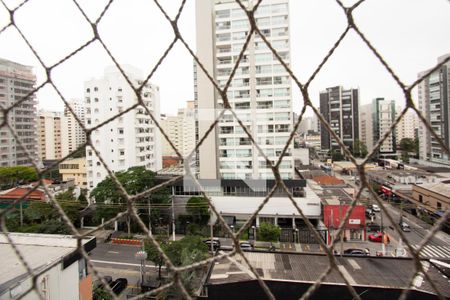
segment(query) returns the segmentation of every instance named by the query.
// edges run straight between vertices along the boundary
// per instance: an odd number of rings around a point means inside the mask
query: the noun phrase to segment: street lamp
[[[144,283],[145,267],[145,261],[147,258],[147,254],[145,251],[141,250],[142,251],[138,251],[135,255],[136,260],[139,260],[140,262],[141,284],[141,287]]]

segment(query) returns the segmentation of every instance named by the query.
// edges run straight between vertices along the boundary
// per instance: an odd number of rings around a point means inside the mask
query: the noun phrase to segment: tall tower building
[[[268,157],[274,162],[278,159],[293,127],[292,99],[291,94],[291,79],[286,71],[257,33],[250,37],[250,41],[228,91],[228,98],[233,109]],[[224,87],[239,56],[250,30],[250,25],[246,14],[234,0],[220,0],[208,1],[196,0],[197,55],[209,74],[213,76],[220,86]],[[273,178],[272,172],[266,165],[264,160],[231,113],[227,112],[200,147],[199,156],[199,177],[203,179],[225,178],[230,179]],[[265,0],[259,5],[255,15],[258,26],[286,64],[290,66],[289,0]],[[195,77],[199,138],[203,136],[223,107],[223,101],[201,68],[197,65]],[[289,149],[280,166],[280,173],[283,178],[293,178],[292,144]],[[251,9],[257,0],[244,1],[247,9]]]
[[[433,129],[446,146],[450,148],[450,61],[440,67],[419,83],[418,88],[419,109],[430,124]],[[419,153],[420,159],[438,163],[450,164],[450,158],[446,155],[436,139],[428,130],[422,122],[419,122]],[[450,53],[438,58],[438,64],[446,59]],[[419,78],[423,76],[429,71],[425,71],[418,74]]]
[[[64,113],[62,118],[61,139],[62,148],[61,149],[63,157],[76,150],[81,144],[85,143],[86,139],[85,133],[83,129],[77,121],[75,116],[84,124],[85,120],[85,110],[84,103],[80,100],[72,100],[68,102],[70,108],[74,111],[75,115],[70,111],[67,106],[64,109]]]
[[[161,146],[160,134],[144,107],[140,106],[118,117],[92,132],[91,137],[92,142],[111,171],[123,171],[134,166],[145,166],[148,170],[156,171],[162,169]],[[86,109],[85,113],[86,127],[92,128],[126,110],[138,101],[135,93],[121,73],[114,67],[108,67],[103,77],[85,82],[85,103]],[[86,147],[88,189],[92,189],[100,182],[107,177],[108,173],[90,147]],[[160,115],[159,88],[148,82],[142,90],[142,95],[145,105],[158,121]],[[140,71],[130,66],[125,66],[125,72],[135,86],[141,85],[143,76]]]
[[[61,158],[61,131],[62,125],[61,121],[62,117],[62,112],[54,112],[41,110],[39,113],[38,122],[38,133],[39,147],[39,158],[41,161],[46,160],[55,160]]]
[[[32,67],[23,65],[4,59],[0,59],[0,107],[5,109],[11,107],[16,103],[22,101],[8,112],[7,121],[10,127],[14,129],[18,136],[18,141],[6,126],[0,127],[0,166],[6,166],[29,165],[33,162],[37,162],[38,158],[37,135],[37,127],[36,123],[37,113],[35,94],[29,95],[30,92],[34,89],[36,78],[32,70]],[[3,123],[5,117],[0,110],[0,124]],[[21,100],[28,95],[26,100]],[[22,146],[19,145],[19,140]],[[26,154],[27,151],[30,157]]]
[[[325,119],[331,126],[331,128],[336,134],[351,151],[354,147],[354,141],[359,139],[359,89],[345,89],[341,86],[337,86],[335,87],[327,88],[326,90],[320,93],[320,112]],[[328,131],[322,123],[321,125],[321,143],[322,149],[332,149],[342,151],[339,145]]]

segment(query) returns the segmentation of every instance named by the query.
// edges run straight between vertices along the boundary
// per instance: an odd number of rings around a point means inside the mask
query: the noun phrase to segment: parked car
[[[376,242],[382,243],[380,242],[382,242],[383,234],[381,232],[377,232],[377,233],[369,235],[369,241]],[[388,244],[390,241],[389,236],[385,234],[387,239]]]
[[[103,278],[106,282],[107,283],[110,285],[112,282],[113,281],[111,276],[103,276]]]
[[[213,244],[213,250],[215,251],[219,249],[220,249],[221,245],[220,240],[217,238],[213,238],[212,242]],[[204,242],[208,247],[208,249],[211,249],[211,239],[206,239],[208,240],[203,240],[203,244]]]
[[[118,278],[110,284],[112,291],[117,295],[118,295],[124,290],[125,290],[128,284],[128,282],[126,278]]]
[[[380,207],[376,204],[372,204],[371,207],[372,211],[375,212],[379,212],[381,211]]]
[[[370,254],[370,250],[368,249],[357,249],[352,248],[344,250],[343,254],[345,255],[354,256],[369,256]]]
[[[404,222],[402,222],[399,224],[402,230],[402,231],[406,232],[410,232],[411,231],[410,226],[406,223]]]
[[[381,226],[379,224],[375,223],[367,223],[366,227],[369,232],[377,232],[381,231]]]
[[[365,212],[366,217],[369,218],[373,216],[375,216],[375,214],[373,210],[369,208],[367,208]]]
[[[240,248],[244,251],[249,251],[253,250],[253,245],[251,243],[247,242],[241,242],[240,244]]]

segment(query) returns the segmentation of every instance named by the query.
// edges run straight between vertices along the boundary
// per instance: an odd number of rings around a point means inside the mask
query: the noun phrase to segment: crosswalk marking
[[[450,246],[439,246],[427,245],[421,249],[420,255],[421,257],[432,258],[441,258],[450,259]],[[414,245],[413,248],[416,249],[418,248],[418,245]]]

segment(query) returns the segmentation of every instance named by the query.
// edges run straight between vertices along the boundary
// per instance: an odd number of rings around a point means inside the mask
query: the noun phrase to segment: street
[[[440,231],[430,239],[421,252],[421,257],[427,258],[450,259],[450,237],[445,233]],[[428,233],[428,229],[424,228],[423,222],[403,211],[402,221],[407,223],[410,226],[411,232],[403,232],[409,244],[414,248],[419,244]],[[391,239],[391,244],[398,246],[400,239],[399,233],[393,229],[394,227],[383,211],[376,213],[376,217],[375,222],[381,225],[382,222]],[[396,223],[399,224],[400,218],[400,209],[383,200],[383,204]],[[354,180],[354,176],[335,174],[335,176],[343,180],[348,184],[357,190],[358,188]],[[361,199],[372,199],[372,197],[366,189],[361,194]],[[410,254],[403,242],[401,247],[406,250],[405,255],[410,256]],[[376,204],[376,200],[369,200],[371,203]],[[381,215],[383,215],[383,219],[381,223]]]
[[[126,278],[128,281],[128,287],[121,295],[120,299],[126,299],[126,295],[130,293],[132,289],[137,289],[140,281],[140,265],[139,261],[135,259],[136,252],[140,251],[142,247],[131,245],[124,245],[99,242],[94,250],[91,251],[90,256],[91,260],[97,271],[103,276],[112,276],[113,280],[120,278]],[[147,277],[150,273],[153,277],[157,277],[157,269],[153,263],[147,261],[145,271]]]

